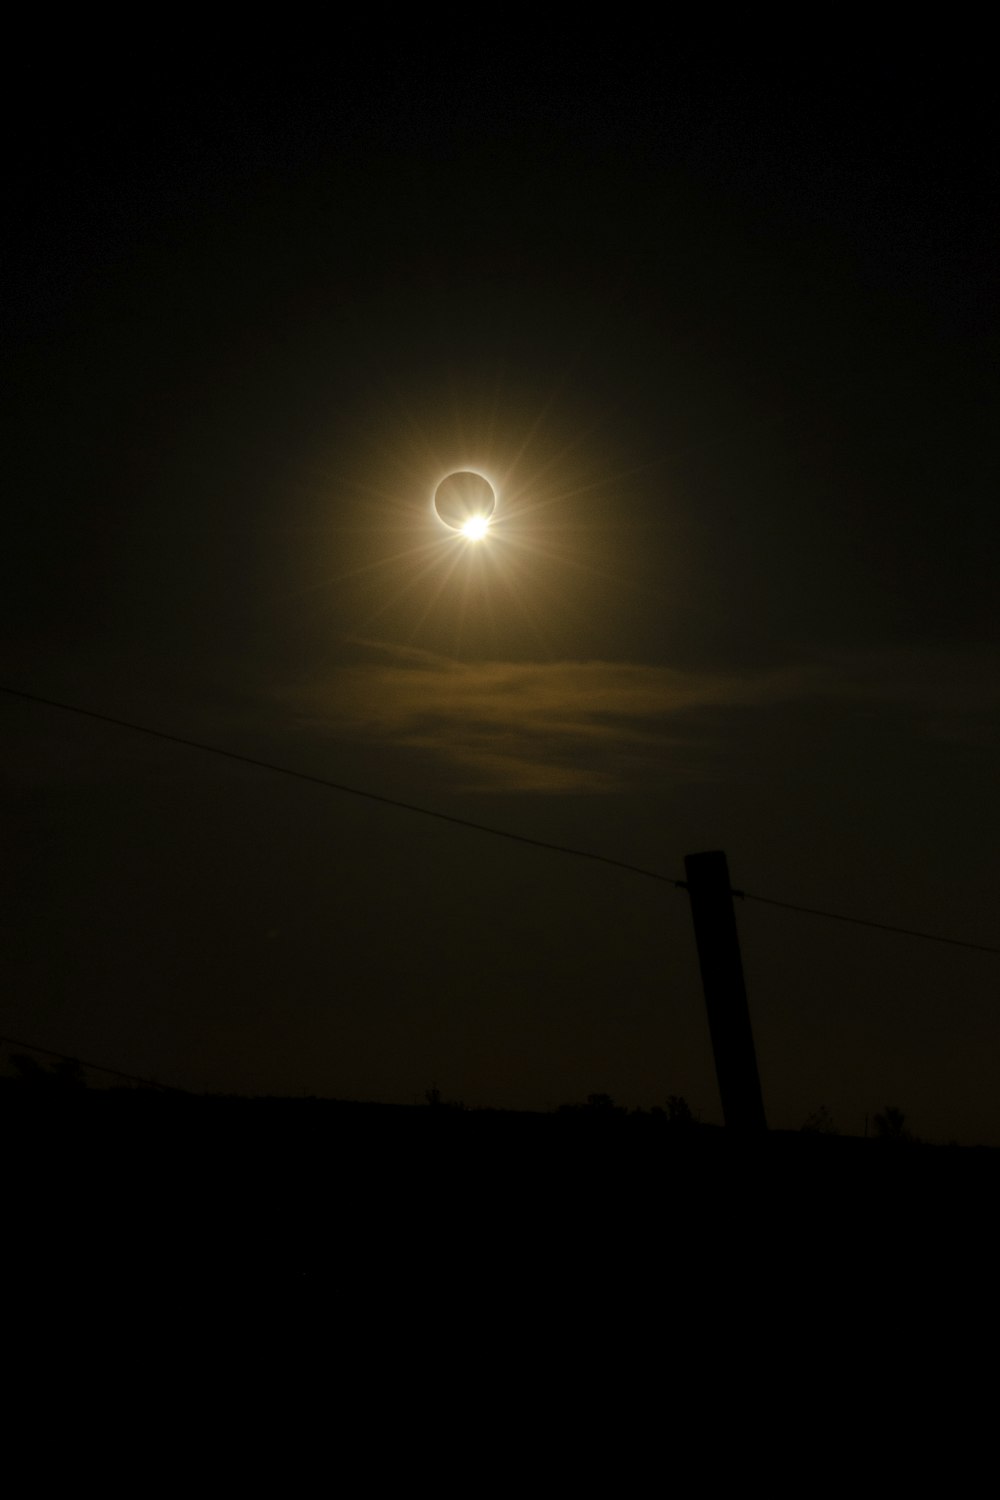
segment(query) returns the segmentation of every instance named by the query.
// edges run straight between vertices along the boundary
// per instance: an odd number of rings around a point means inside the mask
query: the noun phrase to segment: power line
[[[190,1092],[179,1087],[144,1078],[85,1060],[76,1056],[70,1055],[4,1035],[0,1035],[0,1043],[23,1048],[29,1052],[38,1053],[128,1081],[144,1087],[185,1094]]]
[[[223,758],[390,807],[533,847],[610,866],[681,889],[687,889],[687,882],[608,856],[535,838],[362,789],[214,745],[0,684],[0,692],[30,702],[92,719],[166,742]],[[731,893],[736,897],[800,913],[1000,956],[1000,948],[800,905],[734,889]]]
[[[227,749],[77,706],[54,700],[0,684],[0,692],[31,702],[82,716],[174,744],[197,750],[353,796],[515,842],[616,867],[644,877],[677,886],[685,884],[662,874],[604,855],[531,837],[365,790]]]
[[[986,953],[1000,955],[1000,948],[971,942],[920,930],[911,929],[787,902],[734,889],[731,894],[736,897],[792,911],[883,931]]]

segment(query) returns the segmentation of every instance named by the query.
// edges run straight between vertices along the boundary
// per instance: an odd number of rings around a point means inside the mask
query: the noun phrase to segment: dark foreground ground
[[[780,1133],[743,1143],[716,1129],[678,1129],[656,1118],[582,1112],[546,1116],[289,1100],[228,1100],[128,1091],[35,1092],[11,1087],[0,1092],[4,1168],[0,1240],[5,1368],[48,1445],[60,1438],[68,1412],[120,1444],[153,1424],[156,1437],[136,1439],[146,1476],[196,1427],[254,1468],[269,1437],[279,1436],[283,1486],[309,1433],[332,1463],[356,1446],[363,1471],[452,1477],[458,1493],[479,1493],[479,1476],[507,1464],[516,1493],[543,1452],[546,1492],[563,1493],[574,1471],[582,1484],[642,1495],[662,1468],[677,1485],[789,1473],[791,1493],[839,1468],[853,1488],[879,1439],[878,1472],[898,1480],[902,1458],[923,1476],[934,1442],[953,1465],[957,1433],[994,1432],[992,1360],[997,1318],[996,1230],[1000,1153]],[[9,1445],[18,1441],[20,1419],[8,1418]]]
[[[680,1128],[656,1117],[581,1112],[540,1115],[305,1100],[196,1098],[148,1091],[35,1092],[10,1086],[0,1096],[5,1171],[4,1256],[17,1275],[56,1286],[84,1282],[137,1289],[195,1286],[285,1288],[290,1295],[341,1296],[347,1305],[371,1297],[471,1294],[559,1299],[571,1290],[591,1306],[672,1295],[686,1317],[691,1304],[789,1294],[795,1288],[864,1294],[959,1298],[992,1255],[1000,1185],[1000,1152],[785,1133],[742,1142],[713,1127]]]

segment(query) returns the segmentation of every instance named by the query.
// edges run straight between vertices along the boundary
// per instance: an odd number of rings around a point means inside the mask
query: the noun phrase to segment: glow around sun
[[[357,638],[380,640],[392,637],[458,657],[501,660],[514,651],[541,651],[547,660],[564,651],[568,631],[588,622],[584,607],[590,575],[602,572],[593,537],[605,535],[596,522],[597,495],[612,497],[617,476],[606,473],[606,457],[592,455],[589,436],[542,411],[526,429],[507,414],[500,399],[480,406],[470,399],[466,409],[449,414],[442,401],[412,411],[401,403],[396,424],[388,421],[381,406],[351,466],[340,472],[341,449],[322,485],[324,515],[344,518],[324,521],[350,566],[321,575],[321,586],[350,603]],[[329,501],[342,493],[345,509],[334,509]]]

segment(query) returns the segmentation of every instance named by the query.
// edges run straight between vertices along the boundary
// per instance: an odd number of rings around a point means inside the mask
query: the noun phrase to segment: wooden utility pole
[[[767,1127],[755,1053],[727,861],[724,851],[713,851],[685,856],[685,869],[721,1102],[726,1128],[746,1134],[766,1131]]]

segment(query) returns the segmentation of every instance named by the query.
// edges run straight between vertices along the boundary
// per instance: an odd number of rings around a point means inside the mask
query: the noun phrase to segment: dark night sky
[[[339,58],[262,72],[173,66],[131,78],[25,65],[7,137],[5,508],[0,678],[5,684],[380,793],[681,877],[685,852],[724,847],[736,885],[759,894],[997,946],[996,146],[991,87],[967,58],[899,53],[772,64],[688,48],[655,65],[630,52],[528,65],[421,49],[384,61],[348,48]],[[420,818],[8,697],[3,700],[7,876],[0,1032],[187,1087],[417,1101],[432,1083],[469,1103],[542,1108],[599,1090],[644,1107],[681,1092],[705,1119],[719,1118],[686,897],[669,886]],[[794,1127],[822,1103],[849,1133],[890,1101],[928,1138],[999,1142],[1000,959],[743,903],[737,913],[770,1123]],[[467,466],[497,481],[497,524],[478,548],[444,533],[430,513],[434,482]]]

